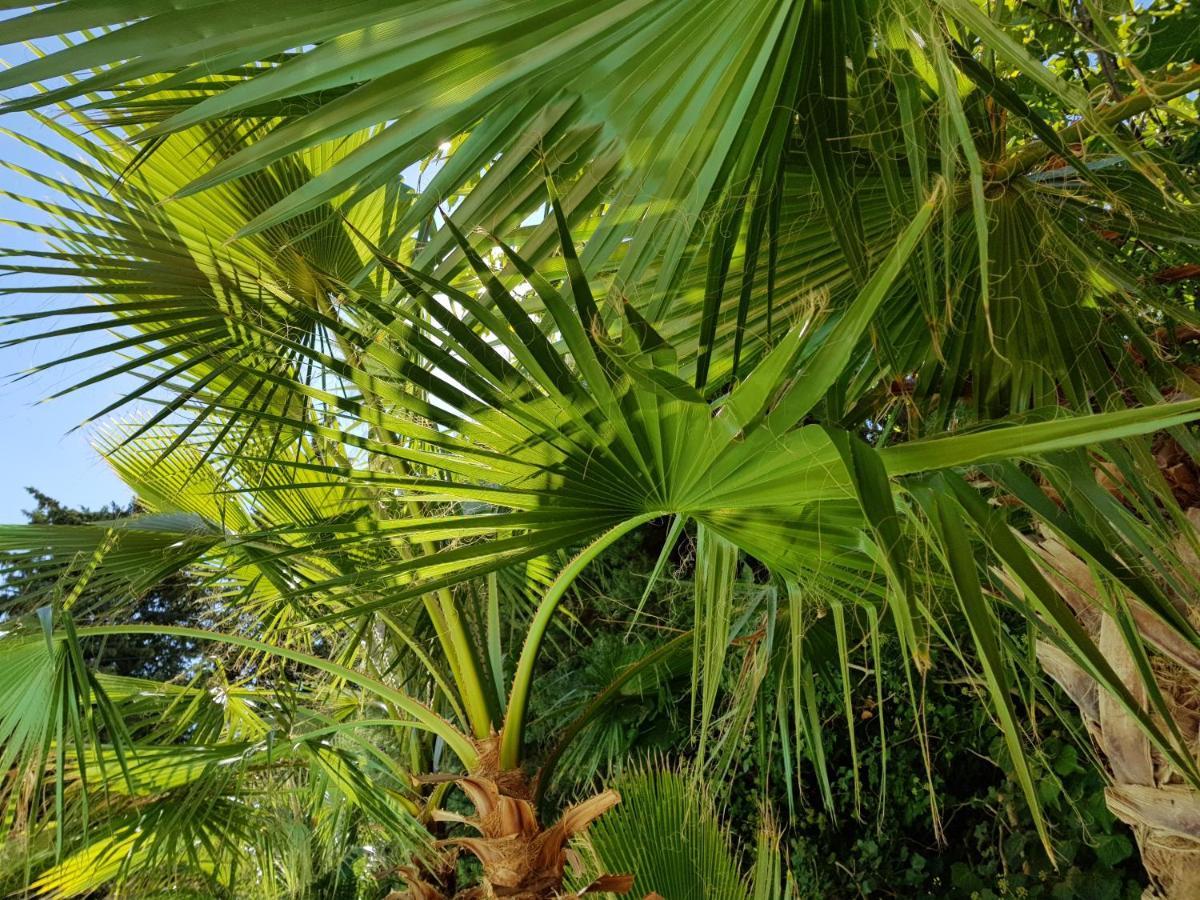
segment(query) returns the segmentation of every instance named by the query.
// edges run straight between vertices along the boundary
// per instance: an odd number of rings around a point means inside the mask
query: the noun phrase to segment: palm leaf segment
[[[266,560],[338,554],[395,540],[453,542],[436,554],[361,566],[353,558],[309,572],[301,587],[279,588],[284,596],[341,596],[332,607],[340,617],[386,608],[496,568],[621,531],[668,512],[694,517],[790,579],[814,578],[848,599],[877,591],[874,574],[887,560],[861,549],[873,537],[863,518],[864,484],[873,464],[855,463],[857,440],[820,425],[797,426],[822,400],[938,207],[931,198],[849,309],[815,341],[806,341],[805,326],[796,326],[731,393],[711,405],[678,377],[673,350],[628,306],[621,338],[609,338],[560,216],[569,300],[506,247],[509,262],[524,274],[548,316],[537,322],[463,241],[463,246],[488,293],[485,301],[382,256],[383,265],[412,298],[408,306],[384,307],[365,298],[333,317],[309,311],[313,321],[339,340],[340,353],[323,352],[250,321],[232,321],[267,347],[321,369],[348,390],[335,393],[301,381],[291,387],[328,416],[258,413],[268,435],[238,465],[270,465],[276,479],[301,478],[305,487],[339,495],[353,488],[404,492],[426,504],[454,504],[461,513],[413,519],[327,522],[297,528],[287,510],[270,532],[228,533],[225,540],[244,550],[267,538],[301,542],[266,552]],[[1183,421],[1193,415],[1191,403],[1075,421],[1047,422],[884,450],[878,454],[881,470],[897,476],[1017,454],[1034,454]],[[347,448],[331,462],[329,454],[270,454],[281,434],[304,435]],[[190,389],[216,420],[245,412],[222,391]],[[273,491],[249,491],[255,505],[270,501]],[[372,465],[356,466],[348,452],[373,458]],[[464,324],[462,316],[479,323],[486,337]],[[410,350],[401,356],[381,335]]]
[[[306,695],[298,708],[294,688],[275,693],[262,673],[252,683],[223,680],[219,672],[180,686],[97,674],[85,667],[79,637],[65,616],[65,631],[53,635],[46,629],[9,619],[4,644],[5,670],[0,689],[5,705],[0,727],[6,773],[3,884],[52,897],[80,896],[114,882],[149,891],[163,888],[220,891],[245,881],[247,894],[278,896],[288,891],[277,866],[293,851],[311,858],[310,872],[337,870],[348,850],[342,842],[360,827],[403,848],[400,858],[427,858],[432,850],[404,773],[388,758],[353,692],[326,689],[319,704]],[[248,851],[271,864],[248,872],[244,857]],[[318,670],[329,662],[308,658]]]
[[[703,4],[633,0],[603,10],[583,1],[516,4],[498,11],[492,4],[466,1],[444,9],[372,1],[333,4],[319,11],[299,2],[252,14],[232,2],[150,10],[139,3],[94,10],[68,3],[29,14],[8,25],[0,39],[13,41],[60,33],[64,20],[76,29],[141,20],[83,47],[62,51],[4,81],[8,88],[106,62],[127,61],[99,74],[84,90],[115,88],[135,117],[180,113],[162,132],[245,113],[260,117],[308,111],[314,117],[285,124],[213,173],[207,184],[254,170],[299,149],[374,127],[376,133],[358,150],[252,220],[254,229],[321,204],[350,188],[379,186],[468,127],[474,135],[421,205],[410,210],[400,230],[415,228],[433,209],[433,204],[488,164],[500,148],[516,150],[506,167],[524,187],[505,202],[493,194],[488,215],[525,217],[519,210],[539,181],[529,166],[544,139],[552,155],[562,161],[587,155],[601,161],[577,187],[577,199],[594,205],[601,185],[614,186],[615,222],[634,221],[660,197],[691,197],[676,227],[654,236],[658,215],[644,227],[657,251],[684,243],[712,189],[734,169],[749,172],[769,126],[797,33],[801,3]],[[211,97],[193,110],[173,88],[198,88]],[[139,78],[174,69],[167,82],[136,84]],[[728,122],[722,129],[697,128],[716,113]],[[49,101],[78,95],[73,87],[44,97]],[[214,81],[192,64],[206,58],[205,73],[228,72]],[[277,59],[284,64],[255,71],[255,62]],[[608,229],[609,245],[622,233]],[[635,86],[641,102],[629,102]]]
[[[892,209],[912,215],[903,190],[939,170],[969,183],[971,219],[986,232],[984,181],[1000,185],[1034,170],[1054,153],[1083,181],[1103,192],[1105,179],[1071,151],[1074,142],[1097,135],[1145,188],[1164,172],[1152,154],[1134,153],[1116,130],[1122,120],[1193,89],[1200,76],[1167,68],[1148,75],[1139,94],[1104,109],[1035,59],[994,20],[966,0],[738,3],[637,0],[600,7],[576,0],[541,0],[504,6],[467,0],[433,11],[414,3],[347,0],[316,9],[299,0],[251,13],[232,0],[148,5],[140,0],[103,4],[62,0],[4,21],[0,41],[13,42],[106,26],[115,30],[15,67],[0,77],[0,90],[82,73],[8,104],[14,110],[63,101],[110,115],[134,137],[151,142],[201,123],[223,131],[251,121],[255,140],[219,144],[208,172],[172,193],[192,193],[257,171],[306,150],[352,138],[352,146],[229,226],[252,233],[333,201],[344,212],[444,145],[446,163],[395,220],[398,235],[425,224],[439,202],[465,194],[463,215],[500,233],[516,227],[544,201],[540,166],[550,166],[574,219],[605,212],[588,223],[584,268],[616,264],[624,286],[653,276],[658,303],[668,287],[676,289],[707,234],[714,236],[710,288],[722,286],[736,234],[744,229],[754,257],[765,234],[775,250],[786,249],[795,220],[782,217],[777,204],[785,170],[798,164],[816,185],[830,236],[852,269],[862,270],[874,217],[873,205],[855,195],[865,176],[881,178]],[[1057,135],[1041,114],[1003,82],[1014,70],[1075,124]],[[418,264],[437,264],[456,244],[447,229],[433,229]],[[535,261],[554,251],[554,228],[537,226],[522,254]],[[976,101],[988,95],[1010,115],[1006,132],[988,123]],[[966,137],[982,125],[990,132],[974,145]],[[999,62],[989,69],[975,60],[985,51]],[[1121,220],[1124,206],[1108,206],[1108,214]],[[964,84],[979,89],[962,100]]]

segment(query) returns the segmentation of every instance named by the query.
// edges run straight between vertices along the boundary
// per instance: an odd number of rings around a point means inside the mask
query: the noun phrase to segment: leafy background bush
[[[1005,768],[1006,756],[1001,736],[965,684],[929,678],[926,693],[926,724],[930,741],[933,792],[937,795],[944,840],[940,844],[934,831],[926,774],[915,726],[903,704],[893,704],[887,711],[887,783],[880,785],[882,752],[876,727],[858,727],[863,804],[860,822],[845,811],[834,821],[814,800],[798,811],[789,834],[790,861],[801,897],[917,896],[1067,898],[1138,898],[1146,882],[1130,833],[1104,806],[1103,780],[1062,725],[1048,721],[1041,735],[1041,755],[1046,764],[1039,785],[1054,831],[1054,846],[1060,857],[1057,871],[1046,857],[1015,782]],[[831,690],[820,698],[826,713],[826,746],[836,800],[853,796],[852,764],[840,706],[841,698]],[[735,820],[755,807],[752,796],[731,797],[730,810]],[[886,671],[885,690],[900,691],[902,675],[894,664]]]
[[[782,742],[777,731],[768,742],[769,767],[761,768],[760,734],[748,730],[729,776],[714,785],[728,825],[745,847],[752,847],[763,796],[782,812],[791,804],[790,826],[782,836],[798,896],[832,898],[927,896],[975,898],[1140,898],[1146,879],[1130,832],[1104,805],[1104,782],[1080,736],[1081,724],[1066,698],[1052,691],[1036,702],[1040,793],[1054,828],[1057,869],[1046,856],[1016,782],[1008,770],[1004,742],[956,659],[938,658],[924,685],[924,724],[929,740],[931,776],[927,775],[913,710],[907,703],[887,701],[906,692],[903,667],[894,649],[883,654],[886,740],[879,734],[873,674],[861,675],[853,694],[862,803],[857,819],[853,813],[854,770],[839,681],[818,681],[824,747],[837,808],[832,816],[823,806],[812,768],[801,764],[795,794],[789,802]],[[626,635],[628,611],[639,602],[659,551],[661,534],[625,539],[593,567],[573,606],[576,626],[569,639],[587,644],[586,655],[561,654],[543,676],[538,719],[548,735],[654,642]],[[571,763],[560,768],[593,783],[640,760],[657,759],[688,742],[688,659],[678,672],[634,680],[577,741]],[[684,539],[671,558],[670,573],[653,591],[642,614],[668,635],[683,625],[678,592],[689,590],[689,545]],[[930,788],[937,798],[940,840],[930,808]],[[564,796],[584,789],[580,781],[560,786]]]

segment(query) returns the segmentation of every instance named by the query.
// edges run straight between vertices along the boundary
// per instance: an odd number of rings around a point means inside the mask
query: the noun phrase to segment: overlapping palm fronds
[[[698,253],[708,259],[707,302],[721,286],[738,233],[745,233],[760,274],[786,247],[797,222],[778,206],[787,171],[798,163],[819,190],[826,236],[842,254],[854,280],[862,280],[881,206],[860,194],[864,177],[882,179],[891,208],[903,213],[905,188],[924,189],[935,171],[962,176],[965,201],[984,243],[992,188],[1037,171],[1050,160],[1100,193],[1112,190],[1094,157],[1084,163],[1076,144],[1089,138],[1126,169],[1135,186],[1148,187],[1172,171],[1159,149],[1132,145],[1119,124],[1196,88],[1200,75],[1179,66],[1187,54],[1140,54],[1136,93],[1106,105],[1030,54],[1004,26],[1014,15],[999,7],[990,17],[969,0],[720,3],[685,0],[637,0],[609,6],[551,0],[495,6],[471,0],[433,11],[416,4],[350,0],[314,8],[301,0],[251,12],[231,0],[148,6],[138,0],[103,5],[61,0],[4,22],[0,41],[12,42],[62,34],[64,27],[115,29],[15,67],[0,79],[5,90],[51,79],[47,90],[13,98],[8,108],[35,108],[62,101],[117,125],[144,147],[199,123],[254,139],[221,141],[193,162],[204,171],[173,186],[170,194],[191,193],[242,177],[313,148],[348,145],[245,215],[226,222],[222,235],[258,231],[333,202],[343,213],[443,147],[445,163],[395,219],[397,235],[413,232],[447,199],[463,196],[463,216],[494,231],[512,230],[544,202],[541,166],[550,167],[587,242],[585,269],[616,265],[623,289],[652,276],[656,303],[668,299]],[[447,229],[431,229],[420,265],[462,260]],[[522,254],[534,262],[555,249],[554,228],[535,227]],[[1117,219],[1154,209],[1123,198],[1104,212]],[[1016,72],[1029,83],[1016,91],[1005,83]],[[1074,123],[1055,134],[1055,117]]]
[[[712,797],[698,787],[691,773],[649,767],[628,773],[617,780],[623,799],[620,807],[597,824],[587,844],[601,866],[609,871],[638,871],[638,888],[661,896],[708,897],[724,900],[780,900],[792,896],[774,864],[778,838],[768,823],[764,823],[752,867],[746,864]]]
[[[1200,416],[1196,401],[1029,422],[998,422],[980,431],[876,449],[821,417],[820,406],[939,206],[934,196],[831,329],[794,326],[735,389],[711,404],[679,376],[676,352],[629,306],[615,334],[597,307],[557,207],[568,278],[556,287],[507,249],[546,311],[542,322],[528,314],[480,257],[467,253],[486,292],[474,296],[380,254],[380,262],[409,300],[388,306],[357,293],[329,312],[303,310],[336,351],[226,311],[229,328],[258,350],[229,361],[230,376],[255,375],[261,359],[291,355],[297,368],[321,373],[287,385],[304,403],[248,417],[229,392],[193,382],[171,417],[115,436],[107,454],[155,508],[146,527],[191,550],[177,564],[203,557],[228,615],[208,637],[252,652],[255,684],[283,672],[271,660],[315,668],[318,685],[286,700],[289,718],[328,717],[332,686],[351,686],[391,706],[402,722],[444,739],[470,773],[493,751],[470,740],[500,729],[494,772],[518,771],[524,758],[525,714],[545,631],[578,571],[616,538],[650,520],[673,512],[700,522],[704,589],[697,592],[697,678],[707,725],[729,631],[731,567],[719,560],[738,548],[797,586],[789,615],[798,623],[818,589],[827,602],[861,604],[889,622],[918,665],[936,612],[920,600],[924,571],[912,569],[903,544],[932,546],[959,590],[1014,757],[1022,760],[1020,731],[1007,690],[1012,652],[996,640],[996,609],[981,593],[976,557],[959,517],[965,514],[1029,591],[1021,598],[1046,634],[1119,697],[1159,746],[1186,768],[1187,761],[1137,704],[1066,610],[965,482],[951,479],[929,494],[921,473],[974,466],[993,460],[1036,457],[1177,425]],[[482,655],[463,625],[455,590],[506,566],[581,547],[538,601],[503,697],[485,686],[504,682],[481,674]],[[81,534],[12,528],[3,535],[5,548],[38,559],[41,572],[72,571],[81,550]],[[94,576],[136,591],[136,571],[112,528],[93,527]],[[437,691],[433,708],[386,684],[405,651]],[[1142,603],[1186,641],[1194,635],[1150,585],[1133,581]],[[423,602],[443,654],[422,653],[412,623]],[[796,702],[803,707],[803,634],[795,628]],[[1075,523],[1076,532],[1031,502],[1032,509],[1085,543],[1094,532]],[[387,654],[381,662],[361,639],[378,633]],[[83,640],[123,629],[117,626],[76,629]],[[1118,578],[1126,572],[1118,558],[1098,558]],[[1136,537],[1146,527],[1113,514]],[[298,305],[277,296],[283,316]],[[313,625],[294,638],[287,625]]]
[[[822,668],[847,681],[853,629],[900,644],[914,682],[930,664],[929,646],[969,643],[1034,818],[1039,802],[1014,689],[1031,677],[1012,616],[1096,682],[1182,778],[1200,777],[1153,678],[1142,621],[1181,646],[1198,646],[1194,620],[1173,599],[1200,587],[1173,549],[1182,519],[1143,436],[1167,431],[1185,456],[1195,452],[1196,383],[1151,340],[1163,322],[1194,319],[1156,294],[1150,261],[1123,243],[1137,237],[1166,249],[1194,242],[1194,191],[1161,143],[1131,141],[1121,123],[1197,88],[1197,70],[1169,64],[1127,98],[1100,104],[1030,56],[1004,25],[967,0],[855,3],[534,2],[514,4],[278,3],[258,11],[225,1],[157,4],[64,0],[0,23],[0,40],[133,22],[16,68],[0,79],[7,87],[92,69],[12,107],[68,104],[41,122],[83,154],[82,160],[25,139],[72,174],[26,173],[59,194],[41,252],[20,251],[11,272],[62,280],[14,290],[99,298],[8,317],[9,325],[72,317],[42,338],[118,332],[65,361],[112,359],[144,381],[99,416],[138,400],[150,407],[106,431],[100,449],[145,504],[143,514],[100,526],[0,529],[7,564],[37,575],[6,618],[0,648],[4,828],[10,881],[64,897],[107,883],[205,885],[282,897],[341,874],[455,888],[427,835],[477,853],[492,886],[558,890],[565,837],[612,797],[544,830],[537,807],[556,762],[606,698],[586,706],[545,760],[532,755],[525,729],[548,633],[582,569],[623,535],[668,516],[698,532],[693,630],[654,651],[645,668],[691,650],[697,758],[722,773],[754,716],[768,708],[823,773],[812,680]],[[154,685],[90,672],[79,645],[122,630],[121,602],[184,566],[201,577],[211,599],[210,628],[177,631],[215,648],[188,685]],[[1057,537],[1111,588],[1113,620],[1148,692],[1142,702],[1010,528],[1033,521]],[[732,589],[746,558],[770,574],[754,593]],[[399,174],[432,159],[431,182],[414,191]],[[447,785],[457,779],[480,809],[466,817]],[[533,854],[516,865],[496,847],[515,838]],[[965,623],[965,634],[946,633],[947,606]],[[724,683],[735,657],[742,665],[732,697]],[[470,822],[483,837],[446,830]]]

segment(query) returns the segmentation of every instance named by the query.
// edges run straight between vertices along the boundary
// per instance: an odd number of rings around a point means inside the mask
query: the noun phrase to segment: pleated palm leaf
[[[1119,47],[1156,71],[1130,68],[1134,92],[1094,98],[1023,48],[1004,3],[987,15],[969,0],[717,4],[648,0],[608,7],[559,2],[515,4],[500,16],[487,4],[464,2],[443,10],[359,0],[312,11],[305,2],[250,16],[236,4],[81,6],[69,0],[5,21],[0,40],[54,35],[62,23],[126,27],[17,66],[0,83],[11,88],[95,66],[112,65],[10,102],[11,109],[65,102],[76,119],[102,114],[134,148],[150,148],[202,121],[214,130],[210,140],[173,143],[180,158],[213,169],[194,181],[183,169],[155,184],[159,200],[249,180],[242,209],[210,227],[219,243],[246,224],[272,252],[339,213],[370,222],[386,196],[389,247],[445,278],[465,268],[465,258],[435,213],[438,203],[458,203],[459,218],[502,235],[533,263],[555,252],[553,223],[528,224],[544,209],[543,168],[559,182],[585,270],[630,303],[680,350],[688,380],[716,392],[816,298],[836,310],[849,301],[941,176],[947,183],[945,213],[958,223],[946,240],[925,242],[875,329],[867,370],[856,374],[852,394],[891,387],[921,404],[935,434],[969,401],[983,418],[1062,401],[1083,412],[1097,395],[1104,406],[1126,388],[1151,403],[1179,377],[1156,363],[1162,351],[1144,336],[1156,302],[1152,272],[1130,267],[1129,240],[1185,245],[1196,223],[1188,177],[1176,165],[1166,129],[1133,142],[1124,124],[1152,110],[1167,116],[1200,79],[1187,65],[1187,41],[1172,54]],[[415,186],[399,188],[399,173],[435,157],[438,163]],[[125,172],[146,156],[108,144]],[[252,176],[270,166],[272,185],[262,190]],[[1129,340],[1149,371],[1141,371],[1124,347]],[[243,40],[232,40],[225,25],[236,18]],[[512,267],[501,274],[511,286],[521,278]],[[1189,309],[1172,313],[1195,326]]]
[[[782,900],[793,895],[778,866],[778,836],[767,819],[760,830],[750,872],[734,839],[721,819],[721,811],[691,774],[646,766],[622,776],[618,781],[623,804],[599,822],[585,842],[600,868],[640,872],[639,888],[662,897],[732,900]],[[647,836],[661,836],[648,842]]]

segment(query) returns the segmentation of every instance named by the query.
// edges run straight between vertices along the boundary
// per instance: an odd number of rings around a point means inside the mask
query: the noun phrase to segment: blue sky
[[[110,501],[126,502],[131,494],[90,448],[85,430],[68,433],[115,398],[119,383],[104,383],[50,402],[39,403],[44,398],[102,370],[96,362],[53,370],[14,382],[11,375],[80,350],[88,344],[77,339],[60,339],[0,349],[0,523],[25,521],[20,511],[32,505],[24,487],[33,486],[71,505],[101,506]],[[0,247],[26,249],[36,245],[38,239],[8,224],[8,220],[36,219],[26,207],[5,195],[0,198]],[[45,171],[48,165],[40,156],[9,135],[0,135],[0,161]],[[63,303],[62,295],[0,295],[0,315],[20,310],[48,309]],[[6,169],[0,168],[0,191],[47,198],[51,192]],[[53,143],[52,136],[26,115],[0,115],[0,127]],[[27,55],[18,48],[4,48],[2,59],[11,66]],[[0,287],[33,283],[27,276],[0,277]],[[31,331],[11,328],[0,329],[0,341]],[[80,302],[74,296],[64,298],[70,302]]]

